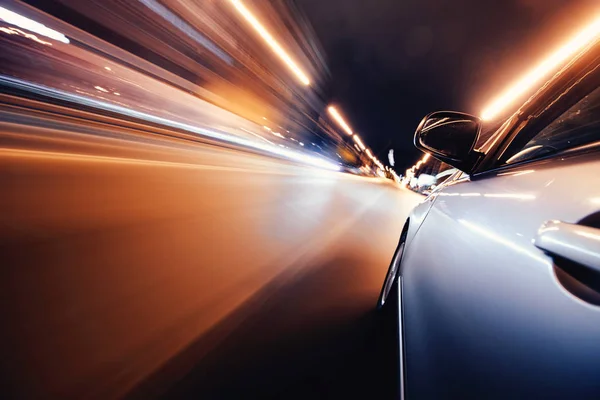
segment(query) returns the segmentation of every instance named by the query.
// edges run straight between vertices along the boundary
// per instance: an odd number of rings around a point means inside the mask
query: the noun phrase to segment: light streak
[[[271,48],[284,62],[304,85],[308,86],[310,82],[309,78],[283,49],[281,46],[265,28],[240,0],[231,0],[231,1],[240,14],[244,17],[257,32],[267,43]]]
[[[364,151],[366,148],[359,136],[356,133],[353,137],[353,139],[357,144],[362,151]]]
[[[329,113],[345,132],[349,135],[353,135],[353,131],[352,130],[342,117],[334,106],[330,106],[329,105],[328,110]]]
[[[265,143],[254,141],[228,134],[172,120],[103,101],[93,99],[87,96],[78,95],[43,85],[0,74],[0,84],[25,90],[35,93],[50,96],[56,99],[74,102],[99,109],[133,117],[149,122],[184,130],[201,136],[242,146],[274,155],[315,167],[339,172],[340,167],[329,160],[281,148]]]
[[[70,43],[69,39],[63,34],[50,28],[49,28],[42,24],[33,20],[11,11],[0,6],[0,19],[8,23],[30,31],[66,44]]]
[[[22,30],[11,27],[0,27],[0,31],[10,35],[17,35],[22,36],[37,42],[41,44],[46,45],[52,46],[52,43],[39,39],[36,35],[29,33],[27,33]]]
[[[481,116],[483,120],[491,120],[512,104],[516,100],[545,78],[549,74],[576,54],[600,35],[600,18],[599,17],[575,36],[515,83],[483,110]]]
[[[229,65],[233,65],[233,59],[226,53],[217,46],[217,45],[200,33],[190,25],[157,1],[153,0],[137,0],[141,3],[160,16],[190,38],[214,54]]]

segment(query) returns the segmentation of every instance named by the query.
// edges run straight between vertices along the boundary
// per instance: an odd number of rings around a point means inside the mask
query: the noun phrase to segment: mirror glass
[[[456,160],[462,160],[468,157],[477,139],[480,128],[480,124],[479,119],[464,114],[454,113],[436,113],[429,116],[422,124],[418,133],[419,144],[425,148],[439,155]]]

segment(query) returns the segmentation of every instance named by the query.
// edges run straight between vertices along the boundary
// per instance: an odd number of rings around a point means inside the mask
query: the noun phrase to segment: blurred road
[[[78,398],[105,399],[125,396],[144,398],[166,392],[165,397],[224,398],[312,398],[388,393],[380,374],[389,335],[382,334],[371,313],[406,215],[420,197],[387,181],[329,172],[263,156],[189,141],[155,128],[115,122],[109,118],[95,121],[4,108],[0,120],[0,182],[3,194],[0,198],[0,310],[1,386],[14,398]]]

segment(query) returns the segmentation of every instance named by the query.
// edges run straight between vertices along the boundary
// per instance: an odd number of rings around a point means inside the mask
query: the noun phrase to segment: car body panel
[[[532,241],[541,225],[550,219],[574,223],[600,210],[600,161],[597,153],[565,157],[557,157],[491,173],[473,181],[461,178],[434,192],[426,201],[432,204],[427,207],[422,205],[410,216],[419,222],[406,248],[402,265],[406,395],[408,399],[445,398],[600,398],[600,308],[585,302],[568,291],[557,279],[552,259],[534,246]]]
[[[428,213],[435,199],[432,195],[428,196],[411,211],[408,222],[408,228],[406,240],[407,245],[410,244]]]
[[[407,246],[412,240],[412,239],[416,234],[420,226],[424,220],[433,204],[436,198],[436,193],[440,192],[443,188],[456,182],[456,180],[464,177],[464,173],[455,169],[451,176],[441,184],[437,186],[435,190],[431,192],[431,194],[424,198],[422,202],[420,203],[410,212],[408,220],[408,228],[406,240]]]

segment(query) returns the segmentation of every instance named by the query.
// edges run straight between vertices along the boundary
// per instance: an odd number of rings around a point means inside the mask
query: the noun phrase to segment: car
[[[595,42],[578,53],[515,112],[506,118],[482,145],[479,137],[486,122],[469,114],[443,111],[430,114],[423,119],[414,135],[416,147],[457,169],[409,214],[386,276],[377,305],[383,315],[393,315],[397,320],[401,399],[600,399],[600,44]]]

